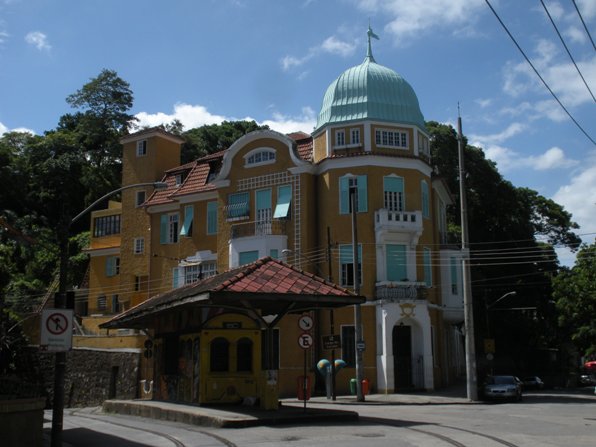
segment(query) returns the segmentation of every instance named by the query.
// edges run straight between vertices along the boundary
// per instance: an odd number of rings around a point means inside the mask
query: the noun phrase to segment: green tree
[[[80,151],[84,153],[88,161],[83,173],[83,182],[87,192],[86,199],[88,203],[119,186],[121,181],[121,165],[122,149],[119,141],[122,136],[128,133],[128,128],[137,119],[128,112],[133,106],[133,94],[128,83],[118,76],[114,70],[103,69],[97,77],[93,78],[80,89],[65,99],[73,107],[80,110],[74,114],[66,114],[60,118],[57,130],[61,132],[67,132],[73,135]]]
[[[557,343],[556,313],[549,303],[552,292],[551,277],[560,269],[554,246],[563,245],[576,249],[581,239],[572,231],[579,227],[571,220],[572,216],[558,204],[528,188],[517,188],[502,177],[493,161],[487,159],[482,149],[467,144],[465,135],[463,139],[468,211],[468,222],[471,257],[472,292],[478,332],[478,353],[483,351],[482,339],[486,332],[485,321],[490,318],[491,335],[497,339],[497,354],[505,354],[518,360],[520,369],[531,360],[531,353]],[[428,122],[427,127],[431,135],[432,161],[455,196],[455,205],[448,209],[448,221],[450,228],[460,229],[459,168],[457,135],[453,127],[435,122]],[[516,295],[509,298],[485,318],[486,307],[509,291],[517,291]],[[529,311],[507,311],[503,308],[529,308]],[[547,244],[537,239],[545,239]]]
[[[573,268],[564,270],[554,278],[554,297],[559,314],[559,324],[571,334],[571,339],[580,352],[586,355],[596,355],[596,242],[590,245],[584,245],[577,254],[576,262]]]
[[[225,121],[219,124],[206,125],[186,131],[181,136],[186,140],[182,147],[182,152],[181,156],[183,164],[212,153],[220,151],[229,148],[237,139],[250,132],[257,130],[265,130],[270,128],[267,126],[260,126],[254,121]]]

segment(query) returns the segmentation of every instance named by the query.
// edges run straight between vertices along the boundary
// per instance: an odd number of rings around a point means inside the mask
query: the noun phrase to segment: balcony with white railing
[[[376,284],[375,299],[392,302],[410,301],[427,299],[428,295],[428,288],[423,282],[415,282],[405,281],[403,282],[382,282]]]
[[[286,236],[287,234],[286,226],[288,225],[286,220],[271,219],[273,220],[264,220],[234,224],[231,226],[230,233],[230,240],[247,237],[258,237],[277,236],[281,235]]]
[[[412,242],[416,243],[423,230],[422,211],[394,211],[384,208],[375,211],[375,231],[377,235],[377,241],[380,242],[389,234],[396,233],[406,233]]]

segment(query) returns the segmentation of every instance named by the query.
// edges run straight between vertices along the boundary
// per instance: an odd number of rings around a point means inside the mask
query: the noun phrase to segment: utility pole
[[[357,402],[364,402],[365,399],[362,387],[363,373],[363,364],[362,351],[361,347],[363,343],[362,331],[361,304],[354,304],[355,340],[356,368],[356,378]],[[357,186],[351,185],[349,189],[352,221],[352,238],[353,260],[353,270],[354,292],[358,296],[360,293],[360,288],[358,270],[358,262],[359,264],[358,251],[357,224]]]
[[[51,439],[51,447],[62,447],[64,396],[65,375],[66,363],[66,351],[57,351],[55,355],[54,388],[52,414]],[[61,309],[66,308],[66,300],[68,261],[69,256],[68,249],[70,223],[70,218],[66,218],[66,212],[64,204],[63,206],[60,227],[58,230],[59,240],[60,264],[58,293],[55,297],[54,307]]]
[[[473,305],[470,281],[469,248],[467,213],[467,204],[465,188],[465,177],[464,154],[461,117],[462,116],[458,116],[458,141],[459,175],[461,219],[462,253],[462,270],[464,313],[465,341],[465,353],[467,385],[467,398],[473,401],[477,401],[478,397],[476,365],[475,342],[473,309]]]
[[[335,364],[335,349],[332,349],[330,363],[331,361],[331,388],[332,400],[335,401],[336,399],[336,380],[335,373],[336,375]],[[327,280],[332,283],[332,273],[331,250],[331,241],[330,228],[328,225],[327,230],[327,250],[328,276]],[[330,320],[330,334],[335,336],[334,313],[333,307],[332,309],[331,307],[329,316]]]
[[[61,219],[58,230],[60,255],[59,274],[58,299],[55,303],[56,308],[66,308],[66,291],[68,287],[68,279],[67,275],[68,271],[69,257],[68,246],[70,229],[73,224],[98,204],[104,200],[115,194],[128,189],[147,186],[151,186],[158,190],[167,188],[167,184],[163,182],[144,182],[124,186],[108,193],[98,199],[77,215],[74,218],[70,219],[65,206],[67,200],[63,200],[63,208],[61,212]],[[64,400],[64,391],[66,364],[66,351],[59,351],[55,353],[54,389],[52,415],[51,442],[51,447],[62,447],[62,443]]]

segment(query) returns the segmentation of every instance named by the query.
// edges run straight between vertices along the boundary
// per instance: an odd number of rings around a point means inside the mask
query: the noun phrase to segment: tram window
[[[252,360],[253,342],[248,338],[243,338],[237,341],[237,371],[248,372],[252,371]]]
[[[228,340],[222,337],[218,337],[211,341],[210,352],[210,372],[225,372],[229,371],[229,344]]]
[[[164,374],[178,374],[178,337],[173,335],[164,337],[163,349],[164,369]]]

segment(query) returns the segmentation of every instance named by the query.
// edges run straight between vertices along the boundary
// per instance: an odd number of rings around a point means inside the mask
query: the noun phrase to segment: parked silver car
[[[534,376],[529,376],[522,379],[523,389],[525,390],[534,389],[538,390],[542,390],[544,387],[544,383],[541,379],[540,377]]]
[[[522,383],[517,377],[509,375],[499,375],[497,376],[488,376],[485,382],[483,390],[484,398],[488,399],[503,400],[513,400],[520,401],[522,398]]]

